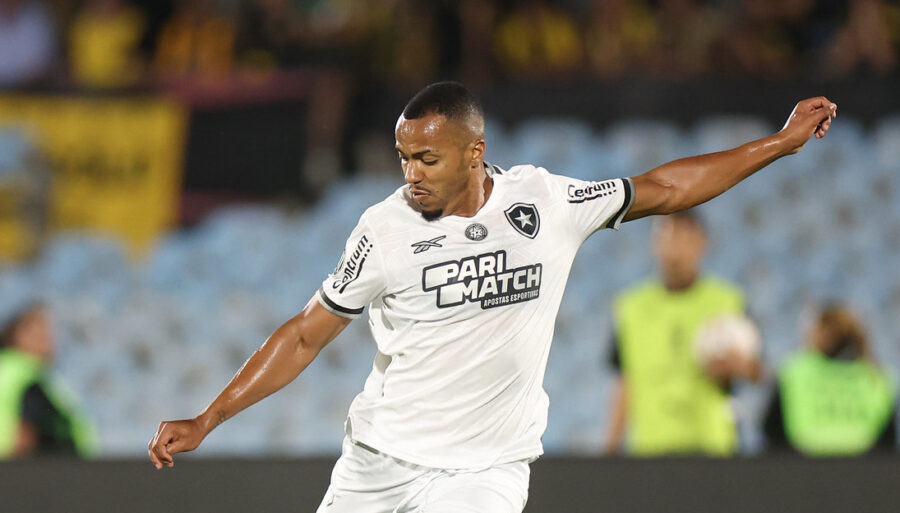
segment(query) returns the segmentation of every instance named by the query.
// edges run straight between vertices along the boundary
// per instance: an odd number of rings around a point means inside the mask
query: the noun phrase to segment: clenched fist
[[[149,458],[157,469],[161,469],[165,466],[172,467],[174,463],[173,455],[177,453],[191,451],[197,447],[209,432],[198,418],[174,421],[165,421],[160,424],[157,432],[148,445]]]
[[[787,154],[797,153],[814,134],[816,138],[824,137],[831,125],[833,118],[836,117],[837,105],[824,97],[817,97],[800,101],[795,107],[780,133],[783,137],[787,147]]]

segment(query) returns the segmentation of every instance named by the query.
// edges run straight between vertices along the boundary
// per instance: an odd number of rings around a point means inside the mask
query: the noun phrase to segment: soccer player
[[[483,113],[475,98],[460,84],[445,82],[428,86],[409,101],[395,127],[396,147],[406,183],[387,199],[365,211],[349,239],[340,262],[300,313],[277,329],[203,412],[191,419],[163,422],[149,444],[149,456],[156,469],[174,465],[173,454],[193,450],[218,424],[291,382],[342,329],[369,306],[369,324],[378,349],[371,374],[350,408],[342,452],[319,513],[429,512],[522,512],[527,498],[530,462],[542,454],[541,437],[547,421],[548,401],[542,383],[556,316],[572,261],[581,243],[596,231],[650,215],[676,212],[707,201],[778,158],[799,151],[811,136],[825,136],[837,107],[823,96],[798,102],[782,131],[727,151],[678,160],[633,177],[591,183],[556,175],[526,164],[505,170],[485,162]]]
[[[761,373],[760,358],[733,351],[712,359],[704,366],[696,359],[696,336],[705,323],[722,315],[744,313],[744,296],[735,285],[702,272],[707,243],[706,229],[692,209],[657,218],[653,227],[652,246],[659,273],[658,277],[648,278],[618,294],[614,302],[615,330],[610,362],[619,375],[611,410],[611,425],[607,436],[606,452],[617,452],[629,432],[627,449],[630,454],[644,456],[683,454],[732,455],[738,450],[738,434],[731,396],[732,382],[737,379],[757,380]]]

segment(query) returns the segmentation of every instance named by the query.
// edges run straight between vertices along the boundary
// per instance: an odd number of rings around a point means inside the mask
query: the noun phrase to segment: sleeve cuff
[[[330,312],[341,317],[353,319],[358,318],[362,313],[365,307],[357,308],[358,309],[344,307],[336,303],[325,294],[324,289],[320,287],[316,293],[316,297],[321,306]]]
[[[623,189],[623,203],[621,208],[613,215],[604,227],[618,230],[625,217],[630,210],[634,202],[634,186],[631,178],[621,178]]]

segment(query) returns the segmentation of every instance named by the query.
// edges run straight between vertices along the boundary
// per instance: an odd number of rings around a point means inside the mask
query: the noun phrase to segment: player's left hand
[[[786,145],[786,154],[793,154],[798,152],[812,136],[819,138],[824,137],[830,128],[832,121],[836,116],[837,105],[823,96],[801,101],[797,104],[780,132]]]

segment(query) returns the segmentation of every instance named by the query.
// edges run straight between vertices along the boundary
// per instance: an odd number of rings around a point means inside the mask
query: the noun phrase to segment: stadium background
[[[0,488],[11,511],[195,509],[247,510],[246,497],[267,501],[264,510],[313,510],[339,446],[343,416],[368,373],[374,351],[365,323],[353,323],[293,385],[221,426],[171,473],[154,474],[144,460],[146,443],[160,420],[195,415],[278,324],[298,311],[339,257],[344,239],[363,210],[403,183],[393,154],[392,126],[409,95],[439,77],[461,79],[483,98],[488,117],[486,158],[501,167],[528,161],[579,178],[596,179],[636,174],[673,158],[728,148],[776,130],[797,99],[822,93],[840,105],[840,116],[826,141],[813,141],[797,156],[785,158],[700,210],[713,233],[707,269],[742,285],[763,332],[765,362],[770,371],[800,346],[812,309],[828,299],[845,300],[865,321],[881,363],[900,370],[900,71],[900,7],[889,1],[790,0],[494,2],[344,1],[1,1],[0,9],[19,3],[44,27],[19,40],[0,27],[0,313],[4,317],[29,299],[43,299],[53,311],[59,349],[54,370],[70,385],[99,429],[99,463],[39,459],[0,465]],[[743,455],[734,461],[599,459],[610,393],[609,304],[612,294],[653,271],[646,220],[590,239],[577,258],[559,318],[545,384],[552,401],[544,461],[535,465],[530,511],[711,510],[710,504],[728,504],[734,511],[863,509],[888,511],[897,504],[898,459],[886,455],[848,462],[792,460],[767,456],[759,423],[771,389],[764,384],[738,390]]]

